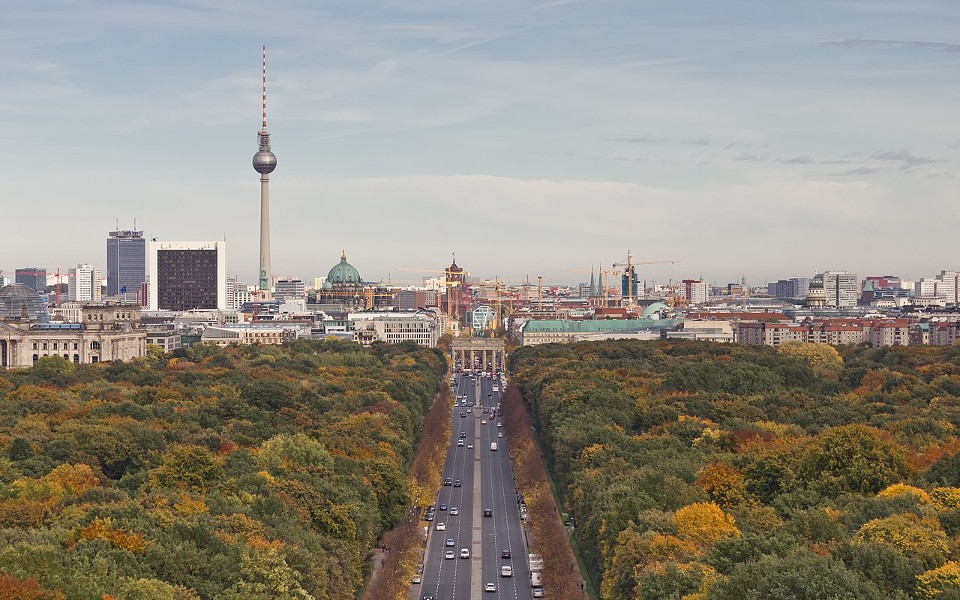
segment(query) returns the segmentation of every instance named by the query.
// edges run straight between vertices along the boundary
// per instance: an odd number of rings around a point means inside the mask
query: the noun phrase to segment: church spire
[[[591,271],[590,288],[589,295],[591,296],[595,296],[595,282],[594,267],[595,266],[591,265]]]

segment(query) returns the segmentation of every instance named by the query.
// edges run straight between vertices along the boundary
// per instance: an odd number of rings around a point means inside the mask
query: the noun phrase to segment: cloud
[[[893,47],[910,48],[931,49],[953,53],[960,53],[960,45],[947,43],[922,41],[880,40],[876,39],[847,39],[840,41],[832,41],[824,42],[823,46],[831,46],[849,48]]]
[[[692,138],[645,135],[638,136],[629,136],[608,138],[608,141],[627,143],[644,144],[681,144],[701,146],[711,145],[712,141],[708,138],[696,137]]]

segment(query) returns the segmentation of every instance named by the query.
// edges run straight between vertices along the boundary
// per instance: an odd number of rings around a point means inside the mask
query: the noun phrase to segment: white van
[[[492,442],[490,445],[490,450],[493,451],[497,451],[498,447],[498,445],[496,442]]]
[[[501,576],[504,577],[512,577],[512,567],[508,565],[506,565],[501,567]]]

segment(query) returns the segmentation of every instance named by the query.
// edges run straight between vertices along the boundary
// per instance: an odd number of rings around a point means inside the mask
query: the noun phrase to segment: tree
[[[883,440],[875,429],[861,425],[848,425],[830,429],[819,436],[806,450],[801,457],[797,469],[797,477],[811,488],[832,497],[847,492],[874,494],[890,484],[902,480],[909,472],[903,449],[897,444]]]
[[[740,531],[736,527],[734,518],[730,515],[723,512],[717,504],[710,502],[708,503],[696,503],[679,509],[675,515],[675,523],[678,537],[682,540],[688,541],[700,547],[708,547],[718,540],[727,537],[736,537],[740,535]]]
[[[960,566],[957,562],[951,561],[938,568],[927,571],[917,577],[917,586],[915,594],[916,598],[923,599],[933,599],[938,598],[948,591],[960,591]]]
[[[902,513],[869,521],[862,526],[853,537],[854,542],[872,542],[888,545],[908,555],[919,557],[927,566],[940,566],[944,561],[949,551],[948,538],[934,518],[921,518],[911,513]]]
[[[693,484],[705,491],[711,500],[723,507],[727,507],[744,502],[747,498],[746,488],[743,474],[733,466],[726,463],[714,463],[703,468]]]
[[[840,562],[829,557],[819,556],[805,550],[799,550],[783,557],[765,556],[757,561],[739,564],[728,578],[719,581],[708,591],[707,600],[891,600],[872,584],[848,569]]]

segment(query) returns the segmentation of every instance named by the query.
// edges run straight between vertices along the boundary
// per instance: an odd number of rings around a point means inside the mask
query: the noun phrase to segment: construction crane
[[[675,259],[667,259],[644,261],[634,262],[632,253],[628,250],[626,263],[620,263],[616,262],[611,265],[615,268],[620,267],[624,268],[623,274],[627,276],[627,294],[624,296],[627,306],[633,305],[635,300],[633,292],[635,277],[635,267],[643,265],[666,264],[675,264],[682,261]]]

